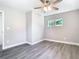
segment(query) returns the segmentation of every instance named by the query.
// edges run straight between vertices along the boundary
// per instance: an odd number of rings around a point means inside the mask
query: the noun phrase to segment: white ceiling
[[[0,5],[3,6],[14,8],[19,9],[17,10],[27,11],[31,10],[35,7],[40,6],[41,2],[38,0],[0,0]]]
[[[28,11],[33,9],[33,8],[41,5],[41,2],[38,0],[0,0],[0,5],[3,6],[14,8],[18,9],[19,10],[27,12]],[[69,10],[75,9],[79,9],[79,0],[63,0],[63,2],[61,2],[59,7],[61,11],[62,9],[62,11],[66,10],[71,9]]]

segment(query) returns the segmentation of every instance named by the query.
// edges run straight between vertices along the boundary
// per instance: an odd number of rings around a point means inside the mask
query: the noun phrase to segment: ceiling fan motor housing
[[[49,3],[51,1],[49,0],[39,0],[43,3]]]

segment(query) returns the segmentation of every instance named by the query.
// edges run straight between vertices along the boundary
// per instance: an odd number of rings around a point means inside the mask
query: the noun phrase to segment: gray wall
[[[52,40],[62,41],[71,42],[79,43],[79,10],[75,10],[75,11],[66,12],[64,13],[58,14],[47,16],[46,15],[44,20],[45,22],[45,32],[44,37]],[[50,30],[47,26],[47,21],[50,20],[56,20],[58,18],[63,18],[64,20],[64,26],[58,27],[54,27],[51,29]]]
[[[4,32],[5,30],[4,35],[4,48],[12,47],[17,45],[25,43],[27,38],[27,33],[26,35],[27,31],[27,27],[26,14],[15,9],[14,9],[7,7],[2,7],[1,5],[0,9],[4,11],[4,22],[5,20],[4,24],[5,22],[4,26],[5,26]]]

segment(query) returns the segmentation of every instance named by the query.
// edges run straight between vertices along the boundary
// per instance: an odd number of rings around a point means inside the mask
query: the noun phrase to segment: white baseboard
[[[73,45],[79,46],[79,43],[69,42],[61,41],[49,39],[45,39],[43,40],[54,42],[62,43],[66,44]]]
[[[34,45],[38,43],[43,41],[44,40],[41,40],[33,42],[32,43],[31,45]]]
[[[27,44],[32,45],[32,42],[27,42]]]
[[[4,50],[14,47],[24,44],[26,44],[33,45],[38,43],[44,40],[38,40],[40,41],[32,42],[24,42],[12,45],[4,47],[3,46],[3,50]]]
[[[3,47],[3,50],[5,50],[9,48],[15,47],[23,44],[27,44],[27,42],[24,42],[15,44],[9,46]]]
[[[9,48],[11,48],[17,46],[24,44],[26,44],[33,45],[45,40],[48,41],[56,42],[61,43],[72,45],[74,45],[79,46],[79,43],[70,42],[60,41],[49,39],[45,39],[41,40],[33,42],[24,42],[12,45],[4,47],[3,46],[3,50],[5,50]]]
[[[38,40],[40,41],[31,42],[27,42],[27,44],[32,45],[34,45],[38,43],[44,41],[42,40]]]

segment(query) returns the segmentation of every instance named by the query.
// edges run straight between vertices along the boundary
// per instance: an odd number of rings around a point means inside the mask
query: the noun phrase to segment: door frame
[[[0,11],[2,14],[2,34],[3,32],[2,37],[2,49],[4,49],[4,32],[5,34],[4,29],[4,12],[5,11],[1,10]]]

